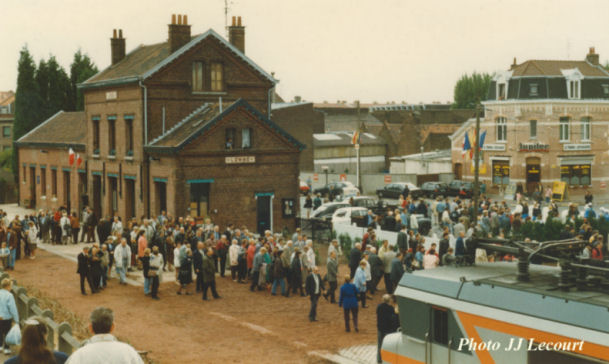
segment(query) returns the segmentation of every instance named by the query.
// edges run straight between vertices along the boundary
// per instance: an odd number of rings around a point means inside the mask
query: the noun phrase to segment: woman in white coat
[[[28,226],[29,224],[29,227],[27,231],[27,242],[29,249],[30,255],[30,259],[35,259],[35,254],[37,246],[38,238],[38,230],[35,225],[33,221],[29,221]]]
[[[234,238],[228,252],[229,256],[229,261],[232,279],[235,283],[237,280],[238,267],[239,261],[239,257],[240,247],[237,240],[235,239]]]
[[[67,244],[71,235],[71,222],[67,214],[67,213],[64,212],[60,220],[60,225],[62,233],[62,242],[63,244]]]

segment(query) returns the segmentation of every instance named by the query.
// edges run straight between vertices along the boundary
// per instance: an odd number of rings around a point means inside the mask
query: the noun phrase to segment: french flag
[[[465,157],[466,153],[471,150],[471,144],[468,135],[468,134],[466,131],[465,135],[462,152],[462,156]]]
[[[75,154],[74,150],[71,148],[69,148],[69,165],[72,166],[74,164],[76,155]]]

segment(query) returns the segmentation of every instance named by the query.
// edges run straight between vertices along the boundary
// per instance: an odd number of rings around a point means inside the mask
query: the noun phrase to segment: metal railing
[[[27,291],[24,287],[17,285],[17,281],[13,279],[13,285],[12,292],[15,298],[15,301],[21,324],[29,318],[33,316],[38,316],[46,318],[47,334],[47,344],[50,349],[60,351],[70,355],[76,350],[81,347],[81,342],[72,335],[72,328],[66,321],[59,324],[54,321],[54,315],[52,311],[48,309],[43,310],[39,307],[37,298],[27,296]],[[11,278],[5,271],[0,274],[0,282],[5,278]]]

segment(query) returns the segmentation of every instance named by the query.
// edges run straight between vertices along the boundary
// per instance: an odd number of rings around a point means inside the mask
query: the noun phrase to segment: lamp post
[[[475,227],[477,224],[478,211],[479,193],[479,160],[480,152],[479,148],[480,126],[480,106],[479,101],[476,105],[476,122],[475,129],[474,156],[474,178],[473,201],[473,223]]]

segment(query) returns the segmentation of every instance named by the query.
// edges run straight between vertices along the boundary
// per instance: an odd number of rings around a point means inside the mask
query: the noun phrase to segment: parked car
[[[342,181],[338,182],[332,182],[322,187],[315,189],[314,192],[316,194],[327,195],[333,199],[338,197],[340,199],[351,196],[355,196],[360,193],[359,189],[350,182],[346,181]]]
[[[372,210],[375,215],[383,214],[386,210],[388,206],[386,202],[382,200],[379,200],[373,197],[369,196],[356,196],[349,198],[348,202],[355,207],[361,207],[366,208]]]
[[[325,219],[330,220],[335,211],[341,208],[346,207],[350,207],[349,202],[329,202],[322,205],[312,212],[311,217],[312,218]]]
[[[366,227],[368,209],[361,207],[344,207],[336,210],[332,216],[332,224],[342,224],[355,225],[359,227]]]
[[[439,196],[443,197],[447,195],[448,185],[442,182],[426,182],[422,184],[421,189],[423,191],[423,195],[430,198],[434,198]]]
[[[299,181],[299,189],[301,194],[306,195],[309,193],[310,189],[310,188],[307,183],[303,181]]]
[[[423,191],[412,183],[402,182],[386,184],[383,188],[377,189],[376,192],[379,198],[399,199],[400,195],[404,196],[405,199],[409,194],[414,198],[419,198],[423,196]]]
[[[448,188],[448,196],[457,196],[467,198],[472,198],[473,194],[474,184],[473,182],[457,180],[454,180],[449,183]],[[480,193],[485,193],[486,189],[486,185],[484,183],[480,183]]]

